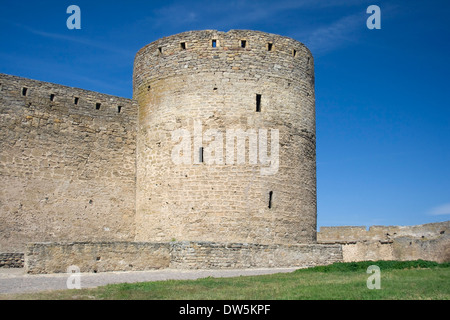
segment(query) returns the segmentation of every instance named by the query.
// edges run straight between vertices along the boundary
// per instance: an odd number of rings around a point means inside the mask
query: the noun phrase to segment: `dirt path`
[[[292,272],[297,268],[276,268],[274,269],[256,269],[222,270],[180,270],[170,269],[134,272],[109,272],[93,274],[81,273],[79,277],[81,288],[91,288],[116,283],[130,283],[152,281],[175,280],[195,279],[209,277],[228,277],[258,275],[267,274]],[[70,274],[29,275],[24,273],[24,269],[0,269],[0,294],[8,294],[38,292],[50,290],[63,290],[68,289],[67,282]]]

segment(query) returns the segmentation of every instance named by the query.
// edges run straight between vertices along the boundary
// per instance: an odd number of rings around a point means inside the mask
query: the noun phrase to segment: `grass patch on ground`
[[[70,290],[31,294],[0,296],[0,299],[66,300],[70,299],[131,300],[309,300],[411,300],[423,299],[446,300],[450,299],[450,263],[441,264],[433,262],[419,260],[417,261],[375,261],[351,263],[336,263],[331,265],[297,270],[291,273],[286,273],[257,276],[245,276],[230,278],[206,278],[195,280],[175,280],[139,283],[129,284],[129,283],[109,285],[93,289]],[[381,276],[381,290],[368,290],[367,285],[367,278],[372,275],[365,272],[370,265],[376,265],[380,268]]]

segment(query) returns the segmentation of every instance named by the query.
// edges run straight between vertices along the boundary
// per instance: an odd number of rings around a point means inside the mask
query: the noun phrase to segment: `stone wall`
[[[240,30],[225,32],[206,30],[181,33],[158,40],[142,48],[136,56],[134,68],[134,98],[139,105],[137,154],[136,241],[199,241],[276,244],[316,243],[315,99],[314,92],[314,66],[312,54],[303,44],[293,39],[263,32]],[[269,156],[277,154],[279,161],[263,164],[262,152],[267,152]],[[262,139],[259,129],[267,131],[267,149],[257,145]],[[232,130],[241,130],[251,136],[239,140],[232,134]],[[245,150],[245,160],[238,164],[237,156],[238,150]],[[274,140],[271,129],[279,131],[279,143]],[[187,133],[189,138],[172,137],[174,133]],[[176,157],[187,161],[173,163],[174,150]],[[199,160],[202,146],[204,161]],[[249,153],[250,146],[255,152],[255,157]],[[279,147],[279,151],[272,150],[272,146]]]
[[[24,266],[24,254],[22,253],[0,253],[0,268],[23,268]]]
[[[120,242],[79,242],[77,243],[35,243],[27,245],[27,250],[25,254],[25,266],[26,272],[34,274],[51,273],[66,273],[69,266],[77,266],[81,272],[91,273],[115,271],[137,271],[166,268],[169,267],[170,259],[170,244],[150,243]]]
[[[342,253],[340,245],[319,245],[315,244],[295,245],[272,245],[229,243],[187,242],[177,242],[172,244],[171,261],[171,268],[178,268],[198,269],[255,268],[308,267],[319,265],[324,265],[336,262],[342,261]]]
[[[135,198],[135,147],[137,106],[132,100],[101,94],[94,92],[38,81],[0,74],[0,177],[2,184],[0,191],[0,252],[24,252],[26,243],[40,241],[86,241],[125,240],[130,241],[134,239]]]
[[[271,268],[276,267],[308,267],[316,265],[325,265],[342,260],[341,245],[267,245],[232,243],[193,242],[147,243],[113,242],[106,242],[96,243],[90,242],[88,243],[35,243],[28,246],[25,256],[25,267],[27,272],[32,274],[47,273],[65,273],[68,267],[75,265],[83,272],[130,271],[137,271],[168,268],[181,269]]]
[[[417,260],[419,259],[440,262],[445,262],[450,261],[450,221],[434,223],[412,226],[371,226],[368,231],[365,227],[322,227],[317,235],[318,243],[337,244],[341,244],[343,252],[343,260],[346,262],[354,261],[377,260]]]
[[[409,226],[372,226],[368,229],[364,226],[353,226],[331,227],[321,227],[320,231],[317,235],[317,240],[321,242],[350,241],[386,241],[401,237],[408,237],[420,239],[434,238],[441,235],[450,234],[450,221],[443,222]]]

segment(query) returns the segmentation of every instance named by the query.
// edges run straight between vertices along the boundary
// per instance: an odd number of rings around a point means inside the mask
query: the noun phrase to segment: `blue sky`
[[[315,58],[316,85],[318,226],[349,225],[411,225],[450,220],[450,105],[449,101],[450,49],[450,1],[313,0],[243,1],[80,1],[12,1],[0,0],[0,72],[131,98],[132,94],[132,70],[135,53],[143,46],[162,37],[190,30],[214,29],[224,31],[232,29],[251,29],[288,36],[304,43],[310,48]],[[366,27],[367,7],[374,4],[381,8],[381,30],[370,30]],[[81,8],[81,30],[68,30],[66,8],[73,3]]]

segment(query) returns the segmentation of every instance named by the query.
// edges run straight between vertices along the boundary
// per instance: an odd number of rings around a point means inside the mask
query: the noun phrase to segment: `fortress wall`
[[[259,244],[225,243],[191,242],[176,242],[172,244],[171,258],[171,268],[178,268],[201,269],[226,269],[255,268],[308,267],[319,265],[325,265],[342,261],[342,250],[340,245],[319,245],[315,244],[293,245],[263,245]]]
[[[0,191],[0,252],[24,252],[26,243],[40,241],[130,240],[134,239],[135,191],[135,122],[137,111],[137,105],[131,100],[59,85],[0,74],[0,177],[2,184]]]
[[[78,243],[38,243],[28,244],[25,256],[25,266],[27,273],[34,274],[59,273],[66,273],[69,266],[76,266],[82,272],[139,271],[168,268],[175,269],[231,269],[254,268],[300,267],[298,268],[329,264],[342,261],[342,251],[340,245],[319,245],[315,244],[297,245],[269,245],[234,243],[190,242],[150,243],[126,242],[80,242]]]
[[[374,260],[429,260],[439,262],[446,262],[450,261],[450,221],[412,226],[373,226],[366,230],[366,227],[322,227],[317,235],[318,243],[331,244],[342,244],[343,258],[343,262]]]
[[[424,239],[435,238],[446,234],[450,234],[450,221],[444,221],[446,222],[433,223],[411,226],[371,226],[368,231],[367,228],[363,226],[353,227],[355,226],[321,227],[319,232],[317,234],[317,240],[321,242],[337,242],[360,241],[386,241],[401,237],[408,237],[418,239]]]
[[[168,268],[170,263],[170,247],[169,243],[147,243],[125,242],[113,242],[86,242],[64,243],[36,243],[28,244],[25,255],[25,269],[27,273],[34,274],[59,273],[66,273],[69,267],[76,266],[80,272],[89,273],[120,271],[140,271],[165,268]]]
[[[199,241],[277,244],[315,243],[316,239],[315,113],[314,96],[314,67],[312,55],[304,45],[292,39],[262,32],[239,30],[224,32],[207,30],[183,33],[158,40],[141,49],[136,56],[134,70],[134,97],[139,103],[137,155],[137,220],[136,241]],[[261,157],[254,164],[249,161],[249,146],[258,148],[258,142],[245,141],[245,164],[236,163],[237,141],[230,151],[226,145],[227,129],[254,130],[260,140],[259,129],[266,130],[270,155],[271,129],[279,130],[279,164],[273,174],[263,175],[261,170],[269,167],[261,164]],[[181,143],[180,139],[172,140],[172,135],[177,129],[186,130],[190,135],[188,163],[173,163],[172,152]],[[195,120],[201,123],[200,134],[205,153],[205,162],[195,164],[200,149],[194,145]],[[235,161],[232,165],[226,160],[227,151],[235,154]],[[256,111],[257,95],[261,95],[261,111]],[[213,135],[208,142],[204,134],[218,132],[223,135]],[[270,191],[272,195],[271,209],[269,207]],[[218,140],[223,145],[216,148]],[[211,159],[220,161],[208,163]],[[216,39],[216,47],[211,46]]]

